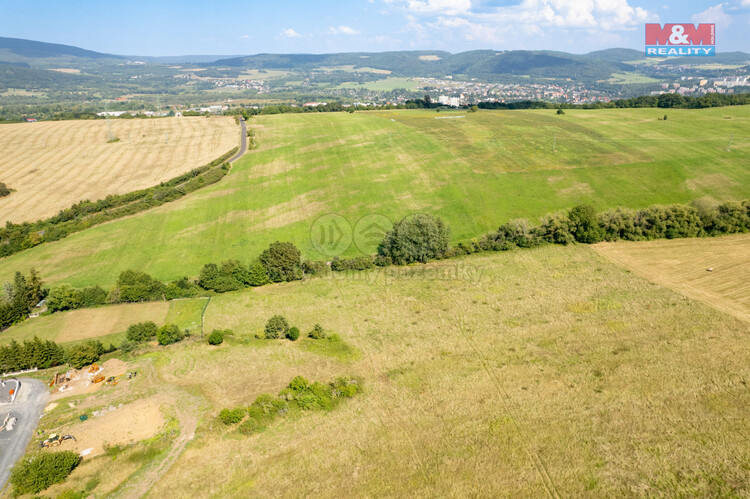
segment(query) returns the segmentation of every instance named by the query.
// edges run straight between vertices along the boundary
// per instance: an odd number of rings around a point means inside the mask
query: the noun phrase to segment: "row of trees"
[[[212,263],[204,265],[196,282],[185,277],[168,283],[164,283],[144,272],[133,270],[123,271],[119,276],[116,286],[108,292],[98,286],[80,289],[75,289],[65,284],[52,288],[47,298],[48,312],[55,312],[109,304],[169,300],[180,298],[191,298],[211,292],[222,293],[271,283],[292,281],[302,279],[303,271],[300,252],[291,242],[274,242],[248,266],[237,260],[228,260],[219,265]]]
[[[27,277],[16,271],[13,282],[6,282],[0,296],[0,331],[12,325],[23,321],[40,300],[44,298],[46,291],[43,287],[43,283],[40,278],[36,270],[31,268]]]
[[[506,250],[515,247],[527,248],[546,243],[567,245],[574,242],[590,244],[602,241],[666,239],[713,236],[747,232],[750,228],[750,201],[715,204],[700,202],[689,205],[657,205],[638,210],[621,208],[598,213],[589,205],[579,205],[564,213],[548,215],[536,226],[531,226],[526,220],[515,220],[507,223],[478,241],[456,246],[447,256],[486,250]]]
[[[398,222],[385,236],[378,248],[378,255],[346,259],[334,258],[330,267],[331,271],[365,270],[376,266],[401,265],[457,256],[484,251],[502,251],[517,248],[526,248],[547,244],[595,243],[600,241],[668,239],[691,237],[706,237],[748,232],[750,228],[750,199],[740,202],[712,203],[699,200],[691,204],[655,205],[640,210],[620,208],[597,213],[592,206],[580,205],[568,211],[546,215],[537,226],[524,219],[512,220],[478,240],[460,243],[453,247],[449,246],[450,230],[441,219],[428,215],[415,215]],[[325,266],[321,268],[316,262],[305,262],[304,266],[313,274],[322,273],[328,270]]]
[[[724,94],[711,93],[700,97],[683,96],[679,94],[664,93],[658,96],[642,96],[605,102],[597,102],[589,104],[578,104],[556,103],[529,100],[512,102],[481,102],[476,105],[482,109],[504,109],[509,110],[532,109],[601,109],[624,108],[683,108],[692,109],[744,105],[750,104],[750,93]],[[420,107],[430,107],[424,105]]]
[[[155,186],[120,195],[109,195],[103,199],[95,201],[83,200],[49,218],[31,223],[26,222],[19,224],[7,222],[4,227],[0,227],[0,258],[19,252],[45,242],[61,240],[71,234],[99,224],[146,210],[180,198],[205,186],[218,182],[229,172],[229,165],[224,162],[236,153],[236,148],[216,160],[210,163]]]
[[[331,271],[365,270],[378,266],[416,264],[480,251],[500,251],[517,247],[526,248],[544,244],[595,243],[601,241],[634,240],[712,236],[750,231],[750,200],[741,202],[728,202],[716,204],[701,201],[688,205],[657,205],[638,210],[619,208],[598,213],[591,206],[583,205],[544,217],[538,225],[532,225],[526,220],[512,220],[480,239],[450,247],[450,229],[440,218],[423,214],[409,216],[398,222],[385,235],[378,248],[378,254],[348,259],[334,258],[330,265]],[[248,266],[236,260],[228,260],[219,265],[211,263],[204,265],[196,282],[190,281],[187,277],[165,284],[143,272],[129,270],[121,273],[116,286],[108,293],[99,287],[76,290],[64,284],[49,292],[48,305],[50,312],[109,303],[154,301],[193,297],[210,292],[220,293],[273,283],[299,280],[306,274],[314,275],[329,272],[329,266],[319,261],[301,261],[300,251],[291,243],[275,242]],[[17,273],[15,284],[8,286],[12,295],[0,308],[0,321],[4,310],[9,318],[5,323],[9,325],[25,316],[43,293],[39,279],[33,270],[29,279],[32,284],[27,288],[25,278]],[[22,289],[20,293],[11,290]]]
[[[31,340],[26,340],[22,343],[13,340],[6,346],[0,347],[0,373],[24,370],[36,368],[44,369],[61,365],[67,363],[77,369],[98,361],[103,354],[113,352],[116,348],[112,345],[107,348],[100,341],[92,340],[74,345],[66,349],[54,342],[49,340],[42,341],[36,336]]]
[[[42,341],[38,337],[34,337],[32,341],[26,340],[20,345],[16,340],[11,341],[9,345],[0,347],[0,373],[17,371],[35,368],[45,369],[65,363],[67,358],[64,348],[51,341]]]

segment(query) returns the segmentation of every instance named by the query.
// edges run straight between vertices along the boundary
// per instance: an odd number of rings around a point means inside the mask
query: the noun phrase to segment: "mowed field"
[[[750,323],[750,234],[715,238],[636,242],[600,243],[593,247],[599,254],[645,278],[675,290],[694,299],[700,300]]]
[[[196,497],[363,497],[502,497],[743,496],[750,493],[750,409],[748,324],[632,274],[585,246],[551,247],[475,256],[414,267],[380,270],[259,288],[214,297],[206,313],[206,328],[232,328],[236,334],[217,348],[193,339],[131,360],[127,369],[143,373],[135,382],[106,388],[69,410],[65,401],[39,424],[50,431],[63,430],[86,439],[85,427],[75,420],[80,411],[150,397],[173,400],[162,407],[181,429],[168,440],[134,445],[118,456],[87,457],[66,482],[45,492],[52,497],[68,489],[78,490],[98,476],[92,495],[100,496],[116,490],[127,496],[141,490],[155,497],[178,497],[187,489]],[[329,412],[303,413],[279,419],[263,432],[245,437],[215,420],[221,408],[249,405],[260,392],[277,393],[297,374],[323,382],[342,375],[361,375],[365,382],[366,392]],[[270,316],[279,312],[306,333],[317,321],[352,347],[349,355],[333,355],[313,339],[261,341],[253,338]],[[144,452],[167,441],[170,451]]]
[[[92,120],[27,123],[3,125],[0,129],[0,181],[17,191],[0,200],[0,220],[16,222],[33,221],[51,216],[79,201],[101,199],[110,194],[121,194],[152,186],[216,159],[239,144],[239,130],[232,117],[187,117],[181,118]],[[109,135],[108,126],[119,142],[108,143]]]
[[[293,114],[253,117],[247,126],[255,130],[259,149],[248,152],[222,181],[187,197],[133,217],[98,226],[56,242],[43,245],[1,260],[0,280],[11,279],[14,271],[36,266],[48,283],[66,282],[76,286],[113,284],[123,269],[139,269],[164,280],[197,275],[203,264],[233,258],[249,262],[274,240],[291,241],[302,250],[304,258],[331,260],[331,255],[318,253],[311,242],[311,226],[318,217],[332,212],[344,216],[353,227],[362,216],[375,212],[395,221],[418,211],[439,215],[451,225],[454,242],[480,236],[513,218],[527,218],[534,222],[543,215],[587,202],[601,210],[618,206],[641,207],[658,203],[688,202],[698,198],[722,200],[750,198],[750,106],[701,110],[668,110],[668,121],[661,121],[664,109],[570,110],[560,117],[553,111],[482,111],[477,113],[416,111]],[[362,254],[354,244],[342,256]],[[363,251],[374,252],[378,241],[371,240]]]
[[[8,344],[13,340],[20,342],[31,339],[36,336],[43,340],[50,340],[60,343],[74,343],[92,339],[98,339],[107,345],[111,343],[118,347],[129,325],[138,322],[153,321],[159,326],[169,323],[177,325],[183,330],[200,333],[200,318],[208,298],[197,298],[162,302],[134,303],[75,310],[32,318],[3,332],[0,336],[0,345]]]

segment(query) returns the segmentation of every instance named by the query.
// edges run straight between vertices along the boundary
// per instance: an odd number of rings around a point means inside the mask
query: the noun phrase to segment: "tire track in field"
[[[524,449],[537,473],[548,496],[557,499],[561,497],[544,462],[539,454],[529,443],[528,433],[521,421],[518,411],[521,407],[508,395],[493,368],[474,342],[471,334],[465,324],[463,309],[455,297],[449,296],[457,311],[457,323],[459,330],[479,361],[483,369],[488,375],[508,413],[518,436],[523,444]]]

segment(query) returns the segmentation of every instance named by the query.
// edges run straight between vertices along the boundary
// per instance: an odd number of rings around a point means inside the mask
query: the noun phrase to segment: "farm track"
[[[0,140],[0,180],[17,191],[0,201],[0,220],[10,220],[14,222],[33,221],[51,216],[77,202],[86,199],[94,200],[103,198],[110,194],[121,194],[154,185],[211,161],[236,145],[236,128],[232,118],[195,118],[136,120],[43,122],[35,124],[5,125]],[[120,142],[107,144],[108,126]]]

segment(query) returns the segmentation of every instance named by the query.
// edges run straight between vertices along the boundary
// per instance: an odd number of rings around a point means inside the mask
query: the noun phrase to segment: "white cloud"
[[[292,28],[288,28],[281,31],[280,36],[288,38],[301,38],[302,36],[293,29]]]
[[[440,14],[455,15],[470,12],[472,4],[471,0],[383,0],[389,4],[393,4],[401,7],[411,12],[426,14]]]
[[[725,27],[732,23],[732,17],[724,11],[724,7],[728,4],[720,3],[709,8],[702,12],[692,16],[692,21],[695,23],[713,23]],[[746,3],[743,1],[742,6]]]
[[[333,35],[337,35],[341,34],[346,35],[356,35],[361,33],[359,31],[347,26],[340,26],[338,27],[331,27],[328,29],[328,33]]]
[[[653,14],[640,7],[632,7],[627,0],[524,0],[519,6],[506,9],[499,9],[501,13],[509,13],[514,10],[521,21],[527,23],[536,23],[563,28],[584,28],[611,31],[629,29],[636,25],[654,19]]]

